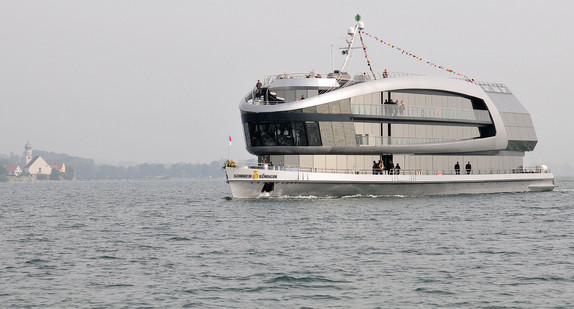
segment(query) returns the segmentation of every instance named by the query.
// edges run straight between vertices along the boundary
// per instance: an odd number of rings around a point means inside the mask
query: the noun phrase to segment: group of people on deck
[[[373,161],[372,172],[373,175],[381,175],[385,174],[394,175],[399,175],[401,168],[399,164],[393,165],[393,161],[389,161],[386,167],[382,160],[377,161]],[[469,160],[465,166],[466,174],[472,174],[472,166]],[[460,165],[458,161],[454,166],[455,174],[460,176]]]
[[[255,90],[254,95],[255,93],[255,98],[261,98],[263,93],[263,89],[262,87],[263,85],[260,80],[257,80],[256,87],[255,85]],[[304,100],[305,98],[306,97],[302,94],[300,98],[300,100]],[[320,75],[318,75],[318,78],[320,78]]]
[[[388,116],[396,116],[399,114],[404,115],[406,107],[406,105],[403,100],[401,100],[400,104],[398,99],[394,101],[391,99],[392,100],[385,99],[383,106],[384,106],[384,114]]]
[[[373,175],[381,175],[385,174],[394,175],[392,174],[398,175],[400,174],[400,170],[401,168],[399,164],[393,165],[393,162],[391,161],[385,166],[384,162],[381,160],[377,161],[373,161],[373,165],[372,169]]]
[[[472,168],[470,161],[469,160],[465,167],[466,171],[467,174],[471,174]],[[456,175],[460,175],[460,166],[459,162],[457,162],[454,167],[455,173]]]

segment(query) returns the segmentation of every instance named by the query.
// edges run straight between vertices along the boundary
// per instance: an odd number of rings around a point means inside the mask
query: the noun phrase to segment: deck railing
[[[437,143],[454,142],[460,139],[446,138],[420,138],[398,137],[362,136],[356,136],[356,141],[358,146],[376,146],[399,145],[409,145],[426,144]]]
[[[453,169],[402,169],[374,170],[373,168],[363,169],[332,169],[312,168],[295,166],[283,165],[274,166],[274,165],[267,163],[253,164],[255,163],[236,163],[236,167],[240,169],[256,169],[274,171],[285,171],[302,172],[325,173],[350,174],[371,175],[375,174],[380,175],[457,175],[456,171]],[[509,174],[538,173],[550,173],[550,170],[544,166],[537,166],[535,167],[520,167],[509,169],[472,169],[469,174],[476,175]],[[466,169],[461,169],[459,173],[461,175],[466,175],[467,173]]]
[[[487,110],[471,110],[449,109],[430,107],[409,106],[397,104],[351,104],[351,109],[353,114],[361,115],[394,117],[398,118],[403,117],[416,118],[431,119],[452,120],[457,121],[464,120],[489,124],[493,123]]]
[[[315,78],[327,78],[327,74],[321,74],[313,72],[307,73],[286,73],[275,75],[269,75],[265,76],[262,83],[264,88],[268,88],[275,79],[292,79]],[[346,82],[338,81],[340,85],[339,87],[334,87],[327,90],[326,92],[332,91],[353,85],[374,80],[373,74],[364,72],[364,73],[355,74],[351,79]],[[377,80],[380,80],[388,78],[392,78],[414,76],[425,76],[422,74],[409,73],[401,72],[376,72],[374,74]],[[254,92],[255,94],[255,88],[250,94],[245,97],[245,101],[251,104],[264,105],[273,105],[283,103],[287,103],[283,101],[269,102],[262,99],[255,99]],[[484,85],[495,85],[501,87],[506,87],[502,84],[482,82],[474,82],[484,87]],[[460,79],[462,78],[450,77],[453,79]]]

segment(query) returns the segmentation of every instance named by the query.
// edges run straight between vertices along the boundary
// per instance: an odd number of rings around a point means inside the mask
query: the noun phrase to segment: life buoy
[[[443,174],[442,171],[438,171],[437,175],[442,175]]]
[[[435,113],[437,117],[440,117],[440,109],[436,109],[436,112]]]

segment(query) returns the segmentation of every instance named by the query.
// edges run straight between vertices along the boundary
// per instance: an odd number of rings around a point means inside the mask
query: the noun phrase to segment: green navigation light
[[[355,17],[355,18],[357,22],[360,21],[361,17],[358,13]]]

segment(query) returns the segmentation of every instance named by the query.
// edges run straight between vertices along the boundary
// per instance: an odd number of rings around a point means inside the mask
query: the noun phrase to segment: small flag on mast
[[[233,144],[232,143],[232,139],[230,135],[229,137],[229,145]]]

